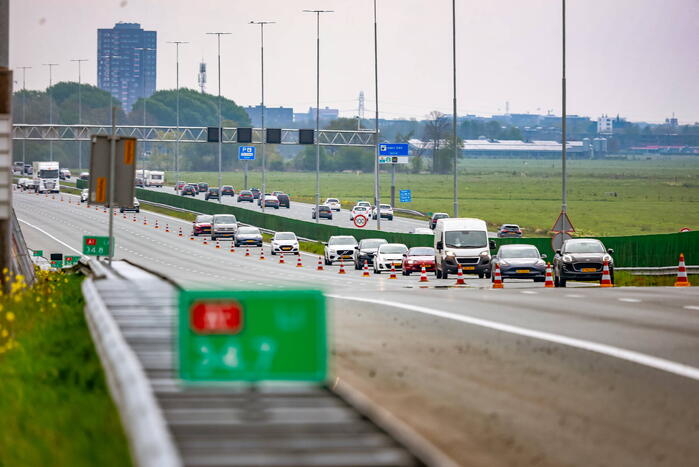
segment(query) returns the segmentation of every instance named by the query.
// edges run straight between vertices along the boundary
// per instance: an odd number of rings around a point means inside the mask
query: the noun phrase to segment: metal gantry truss
[[[42,141],[89,141],[93,135],[109,135],[112,131],[111,125],[97,125],[85,124],[81,125],[37,124],[14,124],[12,130],[12,140]],[[317,136],[319,145],[326,146],[343,146],[370,147],[374,146],[374,130],[320,130]],[[174,126],[155,126],[117,125],[116,134],[120,136],[134,137],[141,141],[154,142],[176,142],[178,135],[178,129]],[[188,127],[180,126],[179,131],[180,136],[179,141],[183,143],[202,143],[207,142],[207,127]],[[299,144],[299,129],[281,129],[281,144]],[[237,128],[223,127],[223,144],[248,144],[237,142]],[[264,133],[263,129],[255,128],[252,133],[252,144],[259,144],[263,142]]]

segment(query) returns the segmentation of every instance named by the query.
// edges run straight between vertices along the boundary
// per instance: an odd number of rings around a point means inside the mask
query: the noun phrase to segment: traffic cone
[[[368,260],[365,260],[364,264],[363,269],[362,277],[370,277],[369,271],[368,268]]]
[[[340,274],[346,274],[346,272],[344,268],[344,263],[342,259],[341,258],[340,267],[340,268],[338,272]]]
[[[608,260],[604,260],[603,271],[603,273],[600,285],[602,287],[613,287],[611,280],[609,269]]]
[[[202,243],[204,245],[208,245],[208,242],[205,236]]]
[[[170,232],[169,228],[169,224],[167,222],[166,225],[165,232],[169,233]]]
[[[397,277],[395,267],[393,264],[391,267],[391,272],[389,276],[389,279],[397,279]]]
[[[235,253],[235,250],[234,245],[232,242],[230,248],[229,252],[231,253]]]
[[[493,285],[492,283],[492,288],[495,288],[500,289],[504,287],[501,275],[500,270],[499,264],[496,263],[495,267]]]
[[[678,270],[678,274],[676,280],[674,284],[675,287],[686,287],[691,286],[690,281],[689,283],[686,270],[685,261],[683,253],[681,253],[680,256]]]
[[[180,227],[179,226],[178,236],[181,237],[183,236],[182,228]]]
[[[547,265],[545,279],[545,288],[552,288],[556,287],[554,285],[552,273],[552,268],[550,262],[548,262]]]
[[[322,260],[320,256],[318,257],[317,270],[320,271],[324,270]]]
[[[250,256],[249,248],[246,248],[245,252],[245,256],[248,257]]]
[[[134,214],[133,218],[133,222],[137,222],[137,218],[135,214]]]
[[[457,269],[457,279],[455,285],[465,285],[465,281],[463,275],[462,266],[459,262]]]
[[[63,196],[60,197],[60,198],[61,203],[62,202],[64,201]]]
[[[220,243],[217,239],[215,246],[215,248],[220,249]]]
[[[264,253],[264,248],[261,248],[260,250],[260,254],[259,259],[261,260],[265,260]]]
[[[279,264],[285,264],[283,253],[280,253],[279,262]]]
[[[155,229],[159,229],[159,227],[158,220],[156,219],[154,227]]]
[[[123,215],[123,219],[127,219],[127,216],[125,212]]]
[[[189,239],[192,241],[196,239],[195,238],[193,234],[194,233],[190,233]]]
[[[144,226],[148,225],[147,223],[147,219],[144,215],[143,224]]]
[[[299,268],[303,267],[302,260],[301,261],[301,256],[300,253],[297,257],[297,260],[296,267]]]
[[[421,275],[419,281],[420,282],[428,282],[427,274],[426,273],[426,269],[424,265],[423,265],[421,269]]]

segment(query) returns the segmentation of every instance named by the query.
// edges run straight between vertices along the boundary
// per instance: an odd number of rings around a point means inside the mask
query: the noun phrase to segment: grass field
[[[584,235],[623,235],[677,232],[681,227],[699,228],[699,158],[689,156],[671,159],[590,161],[574,160],[568,162],[568,213],[578,233]],[[502,160],[486,159],[469,159],[460,161],[459,190],[460,216],[484,218],[492,227],[508,222],[521,224],[529,236],[544,236],[553,224],[560,210],[561,188],[560,161],[521,159]],[[396,189],[412,189],[413,203],[395,203],[401,207],[427,212],[452,211],[452,179],[451,175],[411,174],[398,173]],[[373,175],[367,174],[321,173],[321,197],[339,197],[346,207],[361,199],[373,199]],[[292,194],[292,200],[313,201],[315,191],[315,173],[270,172],[268,176],[268,190],[282,190]],[[190,182],[204,181],[213,184],[217,184],[217,172],[181,173],[179,178]],[[242,187],[244,175],[240,172],[223,173],[223,183],[232,185],[237,189]],[[388,200],[390,192],[390,174],[381,173],[382,201]],[[249,185],[261,187],[261,173],[249,172]],[[174,183],[175,173],[167,172],[167,180]]]

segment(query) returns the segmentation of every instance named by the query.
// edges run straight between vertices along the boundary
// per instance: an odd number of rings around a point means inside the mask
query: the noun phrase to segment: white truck
[[[136,171],[136,178],[142,179],[144,186],[148,186],[161,187],[164,185],[165,177],[165,173],[162,171],[145,170],[141,169]]]
[[[59,175],[59,162],[55,161],[50,162],[46,161],[42,162],[36,161],[33,164],[33,178],[34,190],[39,193],[43,193],[47,192],[58,193],[60,190]]]

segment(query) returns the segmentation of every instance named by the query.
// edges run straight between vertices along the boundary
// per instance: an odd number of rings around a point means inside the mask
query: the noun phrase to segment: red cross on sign
[[[242,330],[243,322],[243,312],[242,307],[237,301],[214,302],[198,301],[193,304],[190,310],[190,322],[192,330],[199,334],[237,334]]]

